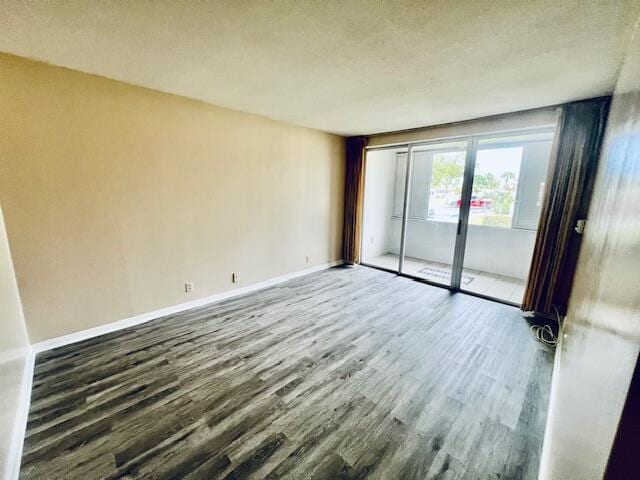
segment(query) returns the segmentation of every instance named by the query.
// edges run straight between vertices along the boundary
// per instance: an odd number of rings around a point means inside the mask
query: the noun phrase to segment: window
[[[551,149],[553,131],[519,136],[493,137],[480,140],[476,160],[469,223],[475,225],[536,230],[540,212]]]
[[[553,131],[515,136],[486,137],[479,140],[474,176],[469,223],[474,225],[535,230],[539,218],[551,148]],[[465,151],[454,143],[414,148],[408,219],[416,220],[454,223],[458,221],[465,157]],[[402,217],[406,164],[406,152],[396,152],[396,167],[393,212],[393,217]]]
[[[413,159],[408,218],[414,220],[429,220],[449,222],[458,222],[458,209],[455,203],[461,194],[465,157],[464,145],[460,142],[448,144],[440,144],[414,148],[413,153]],[[406,164],[406,153],[396,153],[396,172],[393,217],[402,217]]]
[[[479,149],[477,153],[469,217],[469,224],[476,225],[504,227],[512,228],[518,186],[520,178],[520,172],[524,148],[522,146],[512,147]]]
[[[427,216],[428,220],[444,222],[457,222],[459,215],[458,200],[461,194],[464,171],[465,157],[466,155],[464,151],[445,151],[436,153],[433,156],[432,168],[430,174],[429,197],[429,206]]]

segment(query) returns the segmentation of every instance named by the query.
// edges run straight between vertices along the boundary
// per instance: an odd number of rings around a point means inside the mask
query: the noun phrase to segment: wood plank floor
[[[551,377],[552,355],[532,338],[518,309],[441,289],[365,267],[351,269],[336,268],[293,280],[272,288],[40,354],[37,359],[21,477],[27,479],[187,478],[192,479],[288,478],[293,479],[536,479]]]

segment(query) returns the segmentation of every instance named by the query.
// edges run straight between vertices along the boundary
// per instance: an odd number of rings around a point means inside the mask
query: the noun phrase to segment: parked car
[[[472,208],[487,208],[487,209],[492,207],[492,200],[488,198],[482,197],[478,197],[474,195],[471,198],[470,204]],[[456,203],[459,208],[461,205],[461,199],[458,199]]]

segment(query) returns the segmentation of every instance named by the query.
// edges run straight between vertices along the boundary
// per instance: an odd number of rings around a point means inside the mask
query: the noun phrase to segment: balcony
[[[465,268],[462,273],[461,288],[465,291],[505,301],[513,304],[520,305],[524,294],[525,279],[492,273],[485,271]],[[437,284],[449,283],[451,276],[451,265],[418,258],[408,257],[404,259],[403,273],[418,278],[424,279]],[[368,259],[367,264],[390,270],[397,270],[399,258],[396,254],[387,253]]]

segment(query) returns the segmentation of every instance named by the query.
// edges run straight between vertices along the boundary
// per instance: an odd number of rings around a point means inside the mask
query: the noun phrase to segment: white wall
[[[28,360],[29,344],[8,241],[5,229],[3,213],[0,207],[0,478],[12,478],[14,463],[20,443],[20,435],[15,432],[23,427],[21,422],[24,403],[23,393],[27,383],[24,375]]]
[[[396,150],[381,150],[379,151],[368,152],[367,157],[365,176],[364,207],[363,218],[362,249],[362,259],[365,263],[367,259],[389,252],[390,244],[399,245],[399,241],[391,238],[391,225],[390,220],[393,213],[394,188],[396,165]]]
[[[536,231],[469,225],[464,262],[464,267],[497,274],[510,276],[525,280],[529,269],[536,235]],[[405,251],[407,256],[450,264],[453,259],[457,224],[444,222],[408,220]],[[389,245],[389,251],[398,254],[399,234],[400,219],[394,218],[388,227],[392,241]]]
[[[16,278],[4,221],[4,215],[0,207],[0,331],[0,361],[21,356],[28,344],[28,340]]]
[[[475,269],[497,274],[510,276],[525,280],[529,271],[537,231],[469,225],[464,264],[466,268]]]
[[[535,231],[493,227],[484,227],[476,225],[469,225],[464,262],[464,267],[502,275],[506,275],[526,280],[536,236]],[[445,263],[452,263],[457,224],[453,223],[413,220],[408,220],[405,253],[410,257]],[[400,218],[392,218],[387,228],[391,233],[391,241],[387,246],[389,252],[398,254],[400,242]]]

